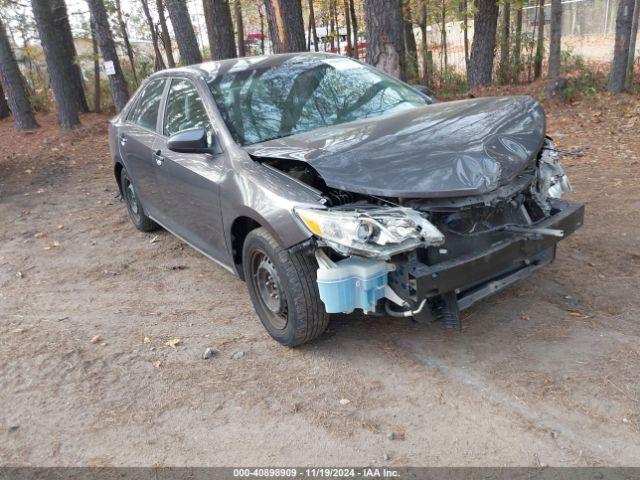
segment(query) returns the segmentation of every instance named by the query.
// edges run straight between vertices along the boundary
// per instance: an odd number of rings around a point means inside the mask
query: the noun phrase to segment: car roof
[[[266,55],[243,57],[214,61],[210,61],[198,64],[162,70],[151,75],[149,79],[180,74],[208,78],[212,78],[222,74],[233,72],[238,72],[258,68],[267,68],[281,65],[288,60],[294,58],[319,58],[317,59],[336,57],[348,58],[336,54],[321,52],[298,52],[294,53],[289,53]]]

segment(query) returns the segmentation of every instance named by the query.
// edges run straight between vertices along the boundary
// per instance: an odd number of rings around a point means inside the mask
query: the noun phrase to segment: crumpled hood
[[[358,193],[394,197],[426,198],[431,197],[450,197],[488,193],[510,182],[535,159],[543,144],[545,133],[545,116],[542,107],[529,96],[482,98],[434,104],[397,113],[319,129],[244,147],[250,154],[257,157],[307,161],[330,187]]]

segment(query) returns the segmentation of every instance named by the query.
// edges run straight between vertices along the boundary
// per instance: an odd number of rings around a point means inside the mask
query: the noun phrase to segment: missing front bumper
[[[530,233],[524,229],[485,249],[432,265],[427,265],[420,262],[409,262],[399,265],[395,273],[389,275],[389,285],[415,308],[426,298],[434,308],[425,310],[417,320],[430,321],[436,318],[442,319],[449,327],[460,327],[458,312],[528,276],[543,266],[552,262],[555,256],[556,244],[562,239],[555,236],[535,234],[533,230],[547,229],[562,230],[565,238],[582,225],[584,216],[584,205],[560,200],[552,200],[553,215],[535,224]]]

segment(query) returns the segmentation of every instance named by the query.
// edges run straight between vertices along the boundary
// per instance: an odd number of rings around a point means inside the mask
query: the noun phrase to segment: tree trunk
[[[301,3],[300,0],[264,0],[265,6],[267,10],[267,14],[272,41],[274,48],[274,53],[294,52],[305,51],[305,34]]]
[[[469,48],[468,31],[469,27],[468,22],[468,5],[467,0],[462,0],[463,14],[463,41],[464,45],[465,65],[466,71],[468,76],[469,62]]]
[[[423,70],[422,83],[427,86],[430,82],[429,75],[430,75],[429,66],[429,53],[428,49],[427,28],[427,0],[421,0],[420,26],[421,34],[421,40],[422,60]]]
[[[228,0],[203,0],[203,8],[208,36],[210,52],[212,60],[221,60],[236,57],[236,49],[230,7]]]
[[[340,25],[338,15],[338,8],[337,4],[338,0],[335,0],[332,2],[333,6],[332,11],[334,22],[335,29],[334,32],[334,37],[336,41],[336,52],[341,55],[340,46],[340,40],[341,42],[340,33]]]
[[[354,50],[354,57],[359,59],[359,51],[358,28],[358,22],[355,9],[354,0],[349,0],[350,17],[352,25],[353,42]]]
[[[514,64],[513,81],[517,82],[522,69],[521,55],[522,41],[522,29],[523,17],[522,0],[516,0],[515,6],[516,8],[516,29],[515,34],[514,57]]]
[[[174,68],[176,65],[173,53],[171,38],[169,33],[168,26],[166,21],[165,10],[163,0],[156,0],[156,3],[161,31],[161,38],[165,52],[167,57],[167,61],[170,68]]]
[[[446,22],[446,1],[442,0],[442,4],[441,13],[442,17],[441,30],[442,56],[441,58],[444,62],[444,67],[441,73],[446,71],[448,67],[447,41]]]
[[[5,97],[5,94],[0,80],[0,119],[3,119],[9,117],[11,112],[9,106]]]
[[[115,0],[116,15],[118,24],[125,48],[131,67],[135,86],[137,87],[138,81],[135,67],[135,63],[133,50],[130,42],[126,24],[123,17],[122,13],[121,4],[120,0]]]
[[[347,45],[347,54],[352,57],[354,56],[352,40],[351,29],[350,13],[349,8],[349,0],[343,0],[344,13],[346,29]]]
[[[500,84],[507,84],[510,77],[509,73],[510,27],[510,0],[504,0],[502,14],[500,54],[499,75]]]
[[[180,64],[185,65],[198,64],[203,62],[202,56],[198,46],[197,40],[187,6],[186,0],[165,0],[166,5],[174,31],[180,55]]]
[[[32,0],[32,8],[40,39],[44,52],[47,68],[55,99],[59,125],[64,129],[70,129],[80,125],[80,120],[78,114],[78,103],[73,81],[75,68],[68,56],[64,41],[64,35],[60,35],[56,28],[50,2],[46,0]]]
[[[629,55],[627,65],[626,88],[630,90],[633,83],[634,72],[635,56],[635,50],[638,31],[638,26],[640,14],[640,0],[636,0],[634,10],[631,33],[629,48]]]
[[[561,86],[559,82],[560,78],[561,49],[562,27],[562,7],[561,0],[552,0],[549,54],[548,73],[546,93],[548,102],[552,100],[554,92],[561,98]]]
[[[612,93],[617,94],[623,91],[625,83],[627,68],[627,64],[629,57],[629,48],[632,25],[634,5],[634,0],[620,0],[616,20],[616,29],[614,49],[614,54],[609,85],[609,89]]]
[[[101,113],[101,91],[100,68],[100,63],[98,42],[95,25],[92,17],[90,23],[92,44],[93,60],[94,86],[93,106],[95,113]]]
[[[367,27],[367,40],[366,61],[372,65],[394,76],[404,80],[404,57],[402,11],[402,0],[365,0],[364,4],[365,10],[365,20]]]
[[[403,5],[403,27],[405,55],[406,60],[405,71],[405,78],[416,82],[418,75],[417,68],[418,64],[417,57],[417,47],[413,30],[413,23],[409,1],[405,1]]]
[[[492,75],[497,24],[499,10],[496,0],[476,0],[477,9],[474,19],[474,31],[468,75],[468,82],[470,89],[479,85],[489,85],[492,80]]]
[[[261,54],[264,55],[265,53],[265,34],[264,17],[264,13],[258,4],[258,11],[260,22],[260,46]]]
[[[158,40],[158,36],[156,30],[149,8],[147,0],[140,0],[143,8],[143,10],[151,36],[154,52],[155,59],[154,60],[154,71],[157,71],[165,69],[165,65],[160,49]]]
[[[538,17],[538,30],[536,46],[536,51],[534,61],[534,79],[540,79],[542,72],[542,66],[544,54],[544,27],[545,23],[544,2],[546,0],[539,0]]]
[[[238,56],[241,57],[247,56],[246,55],[244,36],[244,26],[242,13],[241,0],[235,0],[234,5],[234,9],[236,25],[236,40],[238,51]]]
[[[330,0],[329,6],[330,26],[330,45],[332,53],[335,49],[335,45],[336,31],[334,11],[334,4],[335,0]]]
[[[271,43],[272,53],[283,53],[284,49],[282,45],[282,40],[280,37],[279,30],[277,25],[278,21],[276,17],[276,12],[270,0],[264,0],[264,3],[269,29]]]
[[[313,40],[314,45],[314,49],[317,53],[319,50],[319,46],[318,44],[319,40],[318,38],[316,24],[314,8],[313,4],[313,0],[308,0],[309,16],[309,31],[310,29],[309,41]]]
[[[38,126],[33,113],[27,92],[25,82],[21,74],[15,57],[10,45],[4,25],[0,16],[0,80],[7,94],[9,107],[13,117],[15,129],[24,130],[37,128]]]
[[[80,66],[77,62],[77,54],[69,21],[65,0],[51,0],[51,8],[56,29],[61,37],[67,57],[69,62],[73,64],[73,71],[71,72],[74,89],[73,90],[76,96],[78,110],[82,112],[88,112],[89,108],[86,97],[83,79]]]
[[[129,93],[127,83],[122,70],[113,39],[106,10],[104,5],[103,0],[86,0],[89,6],[90,12],[93,18],[100,48],[104,62],[112,62],[115,72],[114,74],[108,76],[116,113],[119,113],[125,106],[129,98]]]

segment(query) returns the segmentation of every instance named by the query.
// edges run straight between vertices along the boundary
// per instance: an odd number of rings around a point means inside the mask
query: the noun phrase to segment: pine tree
[[[300,0],[264,0],[273,48],[275,53],[297,52],[306,50],[304,25],[302,12],[302,8]]]
[[[31,4],[40,39],[44,52],[47,68],[55,99],[59,125],[65,129],[72,129],[80,124],[79,112],[77,97],[74,87],[75,66],[70,60],[65,43],[65,35],[61,35],[56,26],[51,8],[52,4],[47,0],[32,0]]]
[[[162,70],[166,68],[164,62],[160,49],[159,45],[158,36],[150,11],[147,0],[140,0],[150,33],[154,50],[154,70],[157,71]]]
[[[0,81],[0,119],[3,119],[9,117],[11,113],[10,110],[9,106],[5,97],[5,94]]]
[[[170,68],[174,68],[176,65],[175,60],[173,55],[173,51],[171,39],[168,28],[166,20],[165,11],[163,0],[156,0],[156,4],[161,31],[161,38],[165,52],[167,56],[167,61]]]
[[[13,53],[1,16],[0,18],[0,80],[7,95],[9,107],[14,121],[14,125],[16,129],[21,130],[33,129],[38,127],[31,106],[24,79],[21,74],[14,53]]]
[[[86,0],[90,10],[91,15],[93,19],[96,33],[103,59],[106,62],[113,62],[114,74],[108,74],[115,109],[118,114],[125,106],[129,99],[128,85],[124,76],[117,53],[103,0]]]
[[[203,8],[209,43],[211,57],[214,61],[236,57],[236,50],[229,0],[203,0]]]
[[[468,75],[468,83],[470,88],[481,85],[489,85],[492,80],[492,75],[496,37],[497,23],[499,10],[496,0],[476,0],[477,9],[474,19],[474,32],[472,44]]]
[[[561,49],[562,27],[562,7],[561,0],[552,0],[551,13],[550,41],[547,85],[546,92],[547,100],[551,102],[554,92],[560,95],[561,88],[559,83],[560,77]]]
[[[183,65],[199,64],[203,61],[187,6],[186,0],[165,0],[166,5],[174,31],[180,54],[180,60]]]
[[[115,0],[116,16],[120,32],[131,67],[132,71],[134,82],[137,87],[138,81],[135,64],[134,54],[133,49],[131,45],[127,28],[126,23],[123,16],[120,0]]]
[[[612,64],[611,73],[608,90],[616,95],[624,90],[629,52],[630,38],[631,34],[634,6],[634,0],[620,0],[616,20],[616,29],[614,49],[614,56]]]
[[[365,19],[367,27],[367,39],[366,62],[398,78],[404,79],[404,58],[402,4],[402,0],[365,0]]]
[[[77,59],[77,54],[69,21],[65,0],[51,0],[51,9],[56,29],[62,37],[62,41],[68,61],[73,64],[73,71],[71,72],[73,85],[73,90],[77,99],[77,107],[80,112],[88,112],[89,108],[86,97],[81,69]]]

